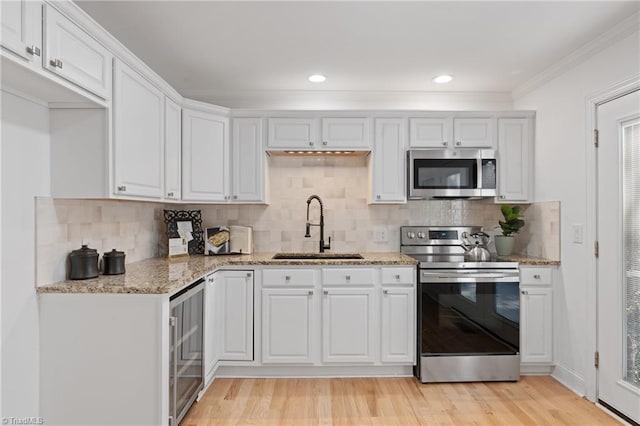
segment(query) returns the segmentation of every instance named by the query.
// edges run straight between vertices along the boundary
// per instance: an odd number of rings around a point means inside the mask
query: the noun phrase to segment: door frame
[[[597,315],[587,316],[587,323],[585,328],[588,332],[587,339],[588,366],[585,377],[586,397],[593,402],[598,402],[598,372],[593,361],[595,354],[598,349],[598,339],[597,332],[598,328],[597,267],[597,260],[594,254],[594,245],[598,235],[597,222],[597,182],[598,174],[596,148],[594,142],[594,131],[597,127],[597,110],[598,106],[640,89],[640,75],[636,75],[587,96],[586,107],[586,142],[587,202],[586,233],[585,241],[587,245],[587,308]]]

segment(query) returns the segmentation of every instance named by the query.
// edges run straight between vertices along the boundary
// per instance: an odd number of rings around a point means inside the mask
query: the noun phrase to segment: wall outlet
[[[373,238],[374,242],[388,242],[388,237],[387,228],[383,226],[374,226],[373,229]]]
[[[573,242],[577,244],[582,244],[583,242],[583,225],[581,224],[574,224],[572,225],[573,237]]]

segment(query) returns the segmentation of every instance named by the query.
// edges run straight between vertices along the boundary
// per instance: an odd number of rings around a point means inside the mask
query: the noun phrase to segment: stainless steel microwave
[[[408,151],[408,199],[458,198],[479,198],[496,196],[497,160],[495,150],[467,149],[416,149]]]

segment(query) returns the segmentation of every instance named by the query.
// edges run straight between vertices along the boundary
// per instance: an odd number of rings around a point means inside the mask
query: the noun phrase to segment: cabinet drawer
[[[417,273],[416,269],[412,268],[382,268],[382,284],[400,284],[411,285],[415,283]]]
[[[367,268],[363,269],[347,268],[337,268],[335,269],[323,269],[322,273],[323,279],[323,285],[342,285],[346,284],[357,285],[374,285],[374,270]]]
[[[552,272],[551,268],[520,268],[520,275],[521,285],[552,285]]]
[[[263,270],[263,286],[267,287],[270,286],[302,286],[313,287],[315,284],[315,277],[314,270],[294,269],[280,269],[276,270]]]

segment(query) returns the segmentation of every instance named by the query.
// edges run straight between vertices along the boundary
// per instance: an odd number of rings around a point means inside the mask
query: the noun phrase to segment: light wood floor
[[[216,379],[199,403],[194,404],[180,426],[211,425],[464,425],[471,424],[504,425],[615,425],[619,423],[588,401],[579,397],[549,376],[525,376],[517,383],[496,383],[422,384],[413,378],[286,379]]]

